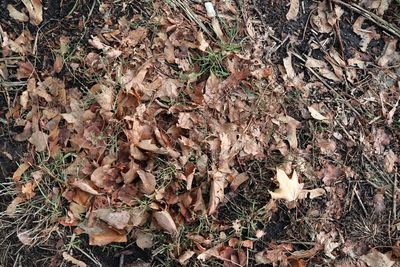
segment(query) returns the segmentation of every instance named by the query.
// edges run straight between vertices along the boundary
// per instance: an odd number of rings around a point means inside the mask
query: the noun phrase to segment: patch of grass
[[[197,74],[197,76],[201,76],[206,74],[213,73],[218,77],[223,78],[229,77],[229,73],[225,66],[223,61],[225,60],[226,56],[222,51],[214,52],[215,51],[211,51],[209,52],[205,52],[204,54],[195,56],[191,58],[192,63],[199,66],[199,70]]]
[[[36,180],[33,179],[33,171],[28,171],[24,173],[19,184],[17,184],[9,177],[6,183],[2,183],[0,189],[0,198],[15,199],[21,192],[21,186],[31,182],[35,185],[34,194],[32,198],[18,205],[12,218],[4,211],[0,213],[0,222],[5,222],[0,224],[0,227],[6,227],[5,231],[8,232],[8,237],[15,236],[20,233],[24,233],[30,241],[31,245],[44,245],[49,240],[56,236],[61,238],[63,234],[59,232],[58,219],[65,214],[63,199],[60,193],[65,185],[66,178],[64,172],[65,168],[74,159],[74,154],[59,155],[54,159],[49,158],[46,153],[41,153],[36,156],[35,170],[40,170],[40,178]]]

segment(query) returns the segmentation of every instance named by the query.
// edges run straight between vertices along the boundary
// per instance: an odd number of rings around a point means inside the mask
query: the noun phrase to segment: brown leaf
[[[66,262],[70,263],[74,266],[79,267],[87,267],[86,263],[85,263],[82,261],[78,260],[71,255],[66,252],[63,252],[62,254],[63,258]]]
[[[100,193],[91,186],[88,181],[87,181],[80,179],[79,180],[75,180],[70,184],[73,186],[78,188],[83,191],[93,195],[100,195]]]
[[[249,177],[246,173],[242,173],[237,175],[236,175],[233,181],[231,182],[230,187],[232,191],[236,191],[239,186],[250,178]]]
[[[29,19],[27,15],[26,14],[19,11],[15,9],[15,7],[10,4],[7,5],[7,9],[9,12],[9,16],[14,19],[21,22],[27,22]]]
[[[395,163],[398,161],[398,157],[390,148],[389,150],[386,154],[385,152],[384,165],[385,170],[389,173],[392,173],[394,170]]]
[[[21,192],[21,193],[25,195],[25,197],[27,200],[31,199],[35,196],[34,189],[35,187],[33,183],[31,182],[27,182],[26,184],[22,185]]]
[[[41,152],[46,150],[48,146],[48,135],[41,131],[37,131],[32,134],[32,136],[27,140],[36,147],[36,152]]]
[[[106,111],[111,111],[113,107],[114,103],[114,92],[112,88],[110,87],[98,84],[97,85],[96,89],[94,89],[92,86],[91,90],[96,90],[100,90],[99,94],[96,96],[96,100],[99,104],[102,109]]]
[[[17,196],[7,207],[6,211],[5,209],[5,214],[11,217],[14,217],[16,212],[17,206],[24,201],[22,197]]]
[[[324,116],[318,111],[316,109],[314,106],[309,106],[308,109],[311,115],[311,117],[312,117],[317,120],[324,121],[328,120],[328,118]]]
[[[28,12],[30,17],[30,22],[35,25],[38,26],[43,20],[43,13],[41,0],[22,0],[23,3],[27,9]]]
[[[105,228],[100,231],[100,232],[89,234],[89,245],[96,246],[102,246],[115,242],[122,243],[127,242],[127,236],[111,229],[112,228]]]
[[[151,194],[155,191],[156,185],[156,180],[154,175],[148,172],[143,171],[141,170],[137,170],[137,173],[142,182],[141,189],[145,194]]]
[[[295,20],[297,17],[299,10],[299,4],[300,6],[299,0],[291,0],[290,3],[290,7],[288,13],[286,15],[287,20]]]
[[[33,244],[34,242],[33,238],[30,235],[30,233],[28,229],[27,231],[21,232],[20,231],[17,235],[18,238],[21,242],[22,243],[27,246],[29,246]]]
[[[136,235],[136,243],[138,247],[142,249],[142,250],[151,248],[153,245],[153,234],[144,232],[143,231],[139,231]]]
[[[179,262],[182,266],[185,266],[190,258],[195,254],[195,252],[191,250],[186,250],[182,255],[181,254],[178,260]]]
[[[129,212],[125,211],[114,211],[111,209],[99,209],[95,211],[96,217],[100,219],[116,229],[122,230],[123,229],[127,226],[130,220],[130,216]]]
[[[208,214],[212,214],[216,212],[218,205],[224,198],[225,179],[226,175],[218,171],[218,172],[214,173],[212,183],[211,181],[210,195],[208,211]]]
[[[159,226],[171,234],[175,234],[179,232],[178,231],[175,223],[168,211],[159,211],[153,213],[153,217],[156,221]]]
[[[13,181],[16,182],[20,181],[21,177],[25,172],[27,170],[30,168],[30,164],[26,163],[22,163],[17,169],[14,173],[12,179],[13,177]]]
[[[383,67],[388,67],[393,64],[397,64],[400,59],[400,54],[397,50],[396,52],[397,44],[398,39],[387,39],[383,53],[379,59],[378,60],[377,65]]]
[[[393,261],[386,255],[373,248],[374,249],[371,249],[369,253],[366,255],[361,256],[360,259],[364,262],[370,267],[390,267],[394,265],[395,263],[395,261]]]
[[[53,69],[55,73],[60,73],[63,67],[64,61],[63,63],[63,58],[59,55],[57,55],[53,66]]]

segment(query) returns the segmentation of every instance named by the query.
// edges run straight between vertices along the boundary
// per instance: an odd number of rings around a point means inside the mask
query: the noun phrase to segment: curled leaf
[[[168,232],[172,234],[176,234],[178,231],[175,223],[168,211],[159,211],[153,213],[153,216],[159,226]]]

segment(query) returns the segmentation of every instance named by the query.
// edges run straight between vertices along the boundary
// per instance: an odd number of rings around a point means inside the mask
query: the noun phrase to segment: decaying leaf
[[[141,170],[137,170],[137,173],[142,182],[142,184],[141,188],[143,192],[147,194],[151,194],[155,191],[156,185],[156,180],[154,175],[148,172],[143,171]]]
[[[91,186],[88,181],[87,181],[80,179],[78,180],[74,180],[71,184],[71,185],[80,189],[82,189],[81,190],[93,195],[100,195],[100,193]]]
[[[18,182],[21,178],[21,177],[25,172],[27,170],[30,168],[30,164],[26,163],[22,163],[22,165],[21,163],[15,172],[14,171],[13,177],[12,177],[15,182]]]
[[[63,258],[65,261],[70,263],[74,265],[75,266],[80,267],[84,267],[88,266],[82,261],[78,260],[71,255],[66,252],[63,252],[62,254]]]
[[[138,247],[142,249],[142,250],[151,248],[153,245],[153,234],[144,232],[142,231],[138,231],[140,232],[136,233],[136,243]]]
[[[30,20],[31,23],[37,26],[43,21],[43,9],[42,5],[41,0],[22,0],[22,1],[26,8],[29,14]]]
[[[225,174],[224,174],[220,172],[216,172],[213,176],[213,181],[211,182],[210,195],[209,205],[208,210],[208,214],[212,214],[216,212],[218,204],[222,201],[224,197],[225,179]]]
[[[9,16],[14,19],[21,22],[27,22],[29,19],[29,17],[25,14],[17,10],[13,5],[9,4],[7,5],[7,9],[9,12]]]
[[[361,256],[360,259],[364,262],[370,267],[389,267],[393,266],[396,262],[390,259],[387,255],[382,253],[375,249],[371,249],[368,254]]]
[[[309,106],[308,109],[312,117],[317,120],[324,121],[328,120],[328,118],[324,116],[312,106]]]
[[[18,238],[21,242],[22,243],[27,246],[29,246],[33,244],[34,242],[33,238],[30,236],[30,232],[27,230],[28,231],[19,232],[17,235]]]
[[[290,179],[283,170],[279,169],[277,169],[277,180],[279,183],[279,188],[273,192],[269,191],[273,199],[283,199],[287,201],[293,201],[297,199],[304,185],[305,184],[299,183],[298,178],[296,171],[293,171],[292,178]]]
[[[168,211],[158,211],[153,213],[153,217],[156,221],[159,226],[171,234],[176,234],[178,231],[175,223],[173,219]]]
[[[41,152],[46,150],[48,146],[48,138],[49,136],[45,133],[41,131],[37,131],[32,134],[32,136],[27,140],[36,147],[36,152]]]
[[[296,19],[299,12],[299,8],[300,4],[299,0],[291,0],[290,3],[290,7],[288,13],[286,15],[287,20],[292,20]]]
[[[122,230],[123,229],[127,226],[130,220],[130,215],[128,211],[114,211],[110,209],[99,209],[95,211],[96,217],[100,219],[116,229]]]

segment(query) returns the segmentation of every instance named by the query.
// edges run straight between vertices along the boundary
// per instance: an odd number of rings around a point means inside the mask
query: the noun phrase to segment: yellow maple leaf
[[[277,169],[277,180],[279,183],[279,187],[275,192],[269,191],[270,194],[273,199],[284,199],[289,202],[297,199],[304,185],[303,183],[299,184],[298,177],[296,171],[293,171],[292,178],[290,179],[283,170],[279,169]]]

